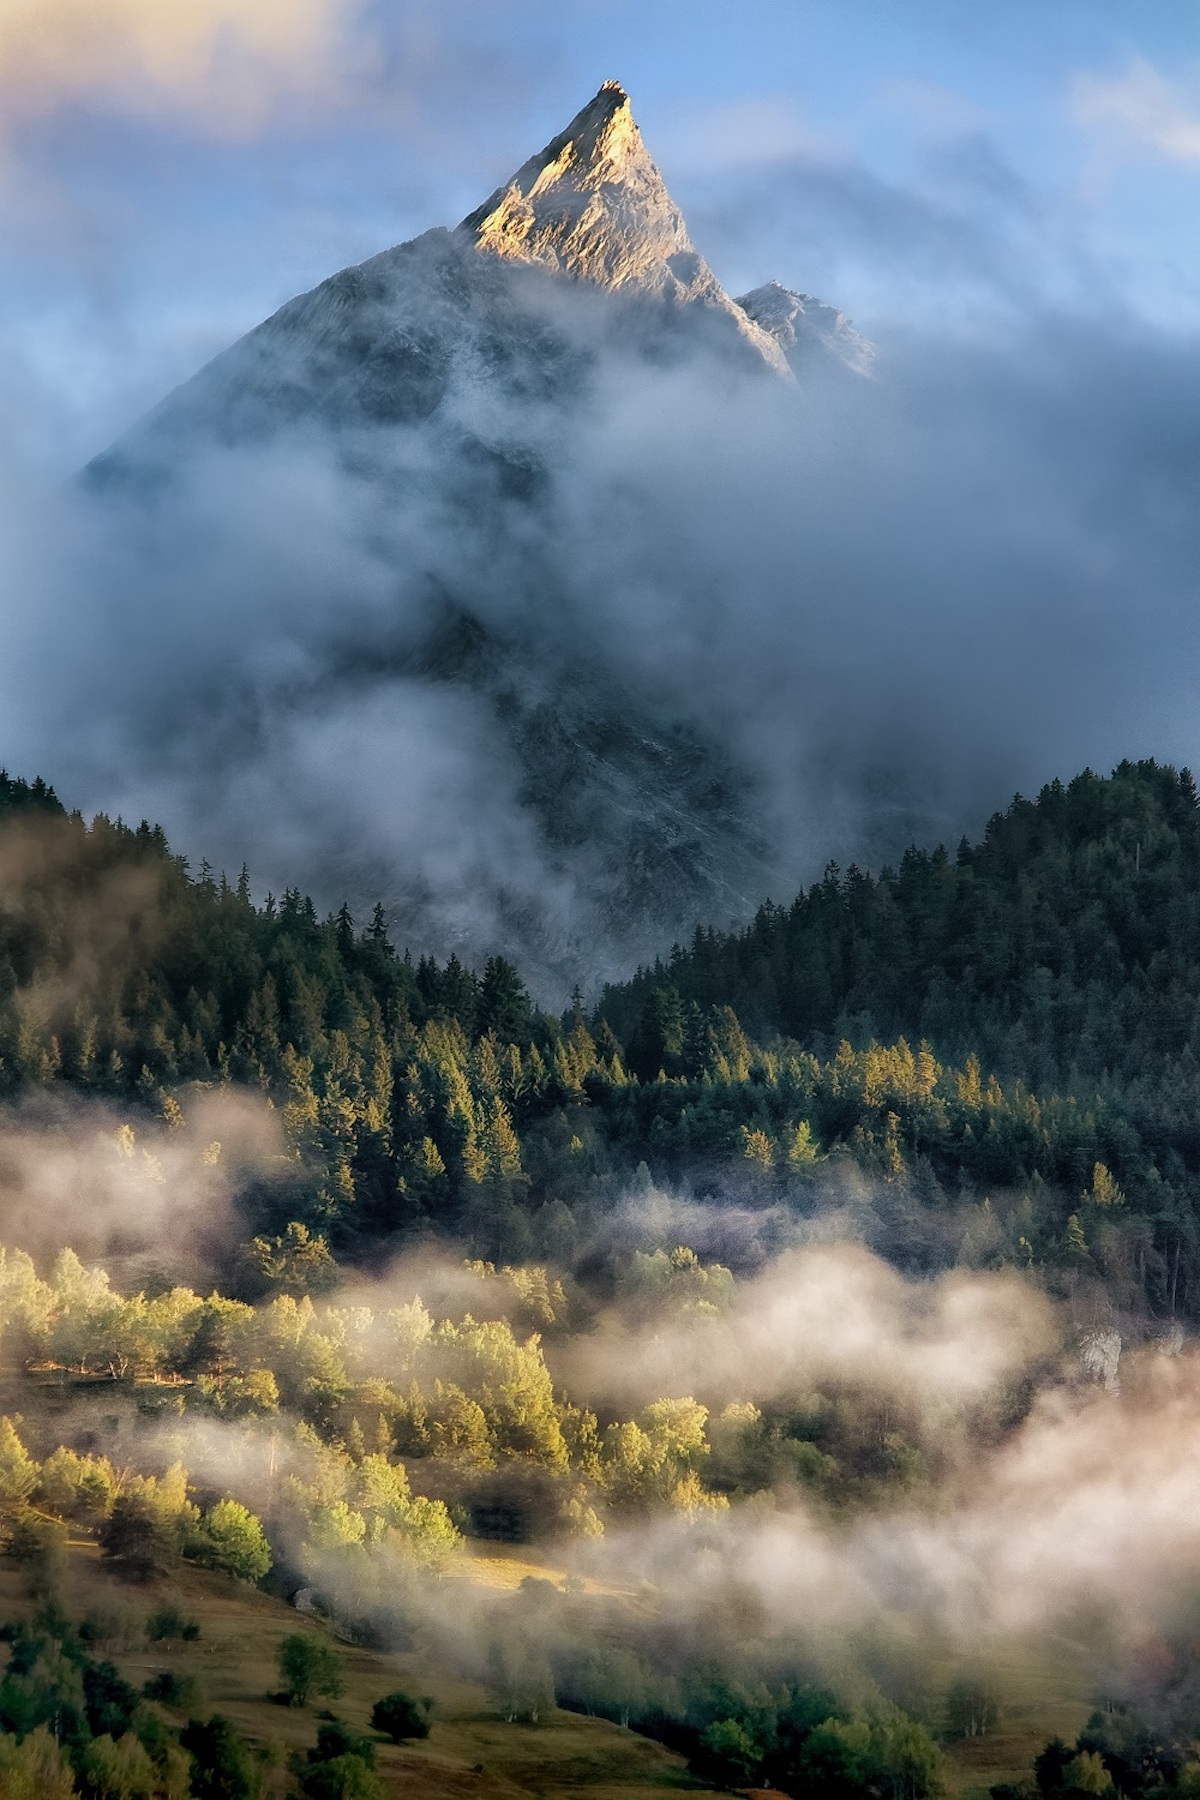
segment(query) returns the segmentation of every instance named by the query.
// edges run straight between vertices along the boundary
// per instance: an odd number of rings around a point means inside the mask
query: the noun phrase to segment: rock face
[[[725,319],[770,367],[783,374],[787,364],[773,333],[730,299],[692,242],[684,220],[644,144],[624,89],[611,80],[542,152],[528,161],[458,228],[481,252],[592,282],[611,291],[654,296],[679,307],[703,306]]]
[[[816,358],[829,358],[858,375],[872,374],[876,353],[875,346],[854,330],[843,312],[813,297],[790,290],[773,280],[738,298],[736,305],[778,344],[792,370],[800,374]]]
[[[1087,1379],[1104,1387],[1106,1391],[1115,1394],[1120,1392],[1119,1367],[1123,1341],[1116,1330],[1102,1328],[1088,1333],[1081,1341],[1079,1354],[1082,1371]]]
[[[457,940],[468,955],[504,948],[547,973],[615,972],[697,922],[741,915],[768,887],[751,785],[708,721],[653,675],[636,683],[596,636],[562,485],[579,432],[607,372],[625,373],[607,393],[638,387],[641,366],[676,366],[699,381],[790,379],[808,347],[863,369],[870,351],[834,310],[771,284],[734,303],[700,254],[643,143],[623,89],[607,82],[568,127],[454,230],[435,229],[339,273],[288,304],[216,358],[87,468],[84,483],[169,574],[225,531],[224,495],[240,518],[268,514],[268,533],[287,534],[287,471],[317,460],[338,491],[337,516],[362,521],[351,561],[384,570],[387,606],[354,606],[354,572],[331,567],[329,599],[284,631],[288,654],[230,674],[217,698],[163,697],[164,718],[219,712],[229,723],[166,747],[176,768],[204,758],[215,783],[244,756],[268,753],[282,718],[326,716],[341,692],[351,705],[411,707],[415,688],[455,693],[486,720],[541,861],[536,881],[514,894],[503,869],[472,876],[479,941]],[[355,894],[355,846],[331,838],[309,880],[320,895],[336,866],[337,898],[390,898],[400,932],[439,950],[438,897],[412,858],[385,869],[369,854]],[[270,586],[270,560],[257,543],[243,560]],[[567,895],[551,919],[529,892]],[[231,527],[222,581],[240,541]]]

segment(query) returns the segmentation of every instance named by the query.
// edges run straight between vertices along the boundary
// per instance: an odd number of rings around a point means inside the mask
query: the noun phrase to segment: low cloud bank
[[[178,843],[233,868],[248,860],[261,887],[302,883],[327,904],[383,897],[416,947],[516,954],[555,999],[708,919],[728,920],[818,874],[827,858],[874,863],[922,840],[973,830],[1015,790],[1131,755],[1195,761],[1196,571],[1197,371],[1193,350],[1123,329],[1045,318],[989,348],[911,341],[887,346],[879,381],[815,374],[790,391],[698,364],[662,370],[601,357],[586,405],[565,414],[529,407],[502,429],[488,397],[460,387],[449,419],[394,427],[359,447],[332,432],[193,462],[184,493],[142,518],[79,501],[38,508],[25,490],[9,495],[10,764],[45,771],[76,802],[162,818]],[[536,471],[537,494],[517,500],[464,475],[463,447]]]

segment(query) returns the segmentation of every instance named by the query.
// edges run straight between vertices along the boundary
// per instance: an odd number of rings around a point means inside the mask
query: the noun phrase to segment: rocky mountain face
[[[735,304],[777,345],[792,370],[800,372],[817,359],[829,359],[856,374],[871,374],[876,356],[875,346],[855,331],[843,312],[813,297],[790,290],[773,280],[740,297]]]
[[[482,923],[462,948],[472,955],[503,944],[551,973],[581,966],[612,970],[699,919],[732,919],[761,895],[767,877],[749,780],[709,726],[663,685],[632,682],[587,627],[588,599],[560,501],[574,435],[606,371],[700,365],[716,379],[791,380],[814,353],[865,373],[872,352],[834,309],[771,283],[734,302],[694,245],[634,122],[626,93],[610,81],[558,136],[454,230],[436,229],[338,274],[288,304],[210,363],[87,468],[84,483],[136,535],[150,518],[156,556],[198,534],[189,496],[255,481],[255,470],[287,468],[287,457],[319,456],[338,472],[375,568],[385,568],[392,598],[369,615],[342,603],[337,580],[279,689],[261,676],[221,707],[240,721],[209,754],[234,759],[270,738],[276,709],[325,708],[334,689],[404,707],[416,684],[463,694],[486,718],[559,900],[545,909],[513,890],[507,870],[479,871]],[[437,940],[439,903],[425,876],[363,854],[360,881],[353,845],[339,844],[312,873],[314,887],[385,886],[402,933]]]
[[[702,308],[730,329],[772,369],[783,374],[788,366],[775,335],[728,296],[691,240],[684,220],[643,142],[623,88],[608,81],[562,133],[526,164],[458,227],[481,252],[593,283],[614,293],[652,296],[675,308]]]
[[[610,81],[560,135],[454,230],[435,229],[335,275],[294,300],[217,357],[88,467],[92,485],[159,484],[177,472],[175,465],[218,444],[258,442],[310,422],[339,429],[405,424],[454,411],[454,400],[483,380],[507,403],[565,397],[577,385],[590,350],[617,343],[660,358],[700,347],[735,363],[786,376],[790,352],[816,303],[771,285],[738,303],[730,299],[695,246],[633,119],[627,95]],[[794,303],[792,323],[782,323],[775,293]]]

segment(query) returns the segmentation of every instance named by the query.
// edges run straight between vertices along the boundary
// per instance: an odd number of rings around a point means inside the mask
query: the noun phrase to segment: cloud
[[[1070,93],[1071,114],[1077,122],[1100,133],[1104,158],[1118,161],[1131,154],[1185,166],[1200,166],[1200,96],[1194,79],[1190,87],[1167,78],[1145,58],[1133,59],[1123,73],[1112,76],[1089,72],[1077,74]]]
[[[649,361],[606,339],[595,294],[482,291],[452,317],[439,278],[400,294],[389,355],[434,353],[425,373],[446,391],[428,418],[330,418],[380,366],[289,364],[300,406],[310,374],[326,394],[307,425],[187,452],[175,490],[143,513],[42,494],[0,468],[8,713],[1,756],[84,806],[159,817],[180,849],[234,870],[248,861],[259,889],[301,883],[324,905],[391,903],[395,937],[420,949],[513,953],[552,1001],[655,953],[699,921],[722,923],[818,874],[826,859],[878,863],[916,842],[973,831],[1017,789],[1142,753],[1195,763],[1197,363],[1194,343],[1141,326],[1083,257],[1064,281],[1043,255],[1053,222],[980,144],[955,147],[956,195],[886,184],[864,168],[793,159],[713,176],[695,235],[734,256],[787,254],[754,270],[837,297],[846,269],[865,269],[880,291],[880,379],[868,384],[810,366],[794,386],[737,378],[702,352]],[[828,281],[803,274],[812,243],[823,243]]]
[[[311,885],[320,904],[390,902],[401,942],[478,957],[505,948],[557,998],[668,944],[702,917],[719,921],[818,874],[826,858],[878,862],[917,842],[973,830],[1016,789],[1139,753],[1196,762],[1195,440],[1198,370],[1192,345],[1040,308],[986,343],[895,333],[876,383],[813,370],[795,386],[734,378],[705,358],[662,367],[603,350],[582,403],[502,405],[471,359],[435,415],[348,439],[329,429],[194,457],[176,496],[143,516],[15,492],[6,544],[12,713],[3,754],[12,766],[45,773],[72,802],[161,818],[179,846],[234,870],[247,861],[259,886]],[[619,898],[649,834],[678,832],[678,870],[665,858],[635,905]],[[511,454],[541,473],[533,498],[514,502],[490,485]],[[1138,594],[1139,630],[1129,635],[1130,594]]]
[[[664,159],[676,170],[701,173],[732,170],[772,163],[802,155],[828,154],[834,147],[828,133],[817,130],[793,97],[781,94],[760,94],[678,111],[666,119],[658,138]]]
[[[928,1285],[907,1282],[866,1250],[838,1245],[784,1253],[750,1281],[738,1281],[728,1314],[657,1320],[652,1331],[634,1329],[616,1319],[572,1344],[564,1354],[568,1389],[588,1403],[613,1403],[632,1411],[663,1394],[694,1393],[716,1407],[738,1399],[761,1401],[804,1391],[823,1380],[850,1381],[876,1392],[907,1394],[943,1428],[949,1418],[972,1408],[1054,1345],[1056,1332],[1048,1303],[1018,1278],[956,1273]]]
[[[1119,1396],[1084,1381],[1060,1310],[1022,1276],[955,1272],[936,1281],[906,1280],[864,1251],[842,1245],[786,1254],[737,1287],[724,1318],[671,1313],[663,1304],[621,1335],[607,1316],[552,1349],[556,1379],[576,1403],[598,1402],[622,1417],[659,1394],[693,1394],[717,1409],[732,1395],[760,1403],[811,1406],[813,1392],[872,1397],[899,1431],[915,1432],[928,1458],[928,1479],[912,1488],[879,1490],[872,1505],[834,1513],[789,1478],[699,1521],[662,1514],[633,1523],[611,1515],[603,1541],[556,1542],[543,1567],[585,1575],[568,1621],[546,1590],[547,1616],[525,1621],[553,1654],[554,1632],[583,1643],[598,1629],[678,1673],[713,1653],[735,1655],[741,1676],[758,1660],[849,1675],[857,1662],[884,1681],[890,1635],[901,1685],[915,1694],[939,1657],[973,1656],[1089,1621],[1076,1668],[1090,1682],[1094,1663],[1167,1618],[1200,1569],[1200,1533],[1193,1499],[1200,1470],[1200,1365],[1194,1344],[1171,1356],[1149,1343],[1125,1356]],[[513,1630],[504,1595],[475,1586],[467,1561],[431,1596],[405,1590],[436,1642],[486,1669],[486,1639]],[[419,1281],[427,1296],[440,1287],[435,1313],[478,1309],[463,1272],[414,1263],[393,1270],[390,1284],[342,1296],[342,1304],[382,1309]],[[182,1451],[190,1468],[222,1467],[224,1432],[211,1432]],[[241,1441],[248,1468],[266,1460],[248,1432]],[[324,1585],[336,1594],[341,1576],[330,1567]],[[415,1488],[429,1472],[413,1462]]]
[[[921,139],[958,138],[974,135],[996,124],[996,114],[976,99],[936,81],[917,76],[895,76],[881,83],[876,98],[877,110],[893,113]]]
[[[66,1244],[86,1258],[97,1257],[133,1283],[167,1270],[171,1278],[203,1282],[244,1232],[236,1208],[237,1195],[247,1181],[281,1169],[285,1148],[278,1119],[256,1095],[232,1088],[217,1093],[196,1090],[185,1096],[187,1111],[169,1126],[161,1120],[139,1117],[136,1130],[112,1106],[51,1095],[0,1109],[0,1242],[47,1261]]]
[[[940,134],[930,131],[916,176],[904,182],[878,172],[859,159],[813,151],[738,170],[685,171],[680,196],[698,244],[738,291],[769,277],[842,306],[871,337],[910,327],[934,341],[971,335],[994,338],[997,325],[1031,324],[1050,302],[1087,313],[1103,304],[1111,312],[1123,304],[1106,269],[1082,250],[1080,220],[1033,191],[985,133]]]
[[[302,96],[311,101],[336,94],[367,54],[353,32],[361,9],[356,0],[188,0],[166,5],[160,0],[0,0],[0,88],[9,117],[34,115],[70,103],[93,101],[140,117],[177,120],[182,112],[192,126],[213,133],[242,132],[256,125],[282,96]]]

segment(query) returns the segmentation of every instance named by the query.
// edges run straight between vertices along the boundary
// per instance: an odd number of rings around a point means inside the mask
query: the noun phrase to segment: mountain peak
[[[773,280],[736,299],[736,304],[777,342],[794,370],[820,357],[831,359],[857,375],[871,375],[877,348],[857,332],[841,310],[807,294],[792,290]]]
[[[674,278],[669,259],[695,253],[682,217],[644,145],[624,88],[610,80],[545,149],[531,158],[478,209],[463,221],[460,230],[473,236],[480,251],[519,261],[539,263],[613,288],[630,285],[664,289]]]
[[[568,126],[462,222],[458,231],[471,237],[481,253],[542,266],[607,288],[651,295],[679,304],[699,303],[724,314],[772,368],[786,373],[786,363],[774,338],[734,304],[692,242],[683,217],[644,144],[624,88],[608,80]]]

